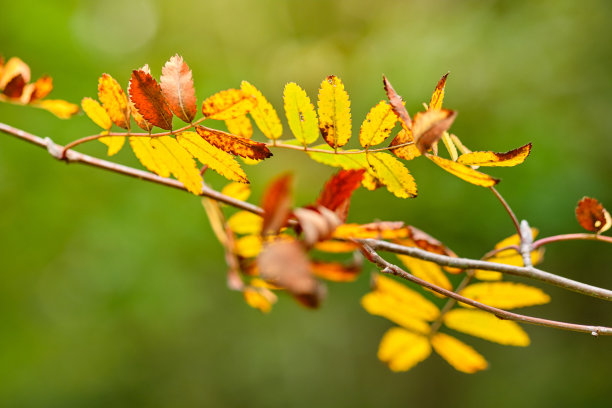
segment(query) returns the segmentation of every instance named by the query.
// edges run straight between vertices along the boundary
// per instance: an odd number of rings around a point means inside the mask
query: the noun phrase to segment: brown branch
[[[540,247],[551,243],[556,242],[575,240],[594,240],[603,242],[612,243],[612,237],[603,235],[584,233],[575,233],[573,234],[569,234],[557,235],[544,238],[540,239],[536,241],[532,244],[532,249],[536,249]]]
[[[132,177],[152,182],[181,190],[187,191],[183,184],[176,180],[159,176],[149,172],[136,169],[83,154],[73,150],[66,150],[63,146],[56,144],[49,138],[42,138],[4,124],[0,122],[0,131],[12,135],[46,149],[56,159],[65,161],[69,163],[79,163],[89,165]],[[200,195],[205,196],[246,211],[261,215],[264,211],[259,207],[223,194],[207,186],[203,185]],[[61,157],[65,154],[64,158]]]
[[[557,321],[528,316],[510,312],[483,304],[453,292],[421,279],[407,272],[395,265],[390,263],[384,259],[367,243],[363,242],[369,240],[362,240],[362,247],[365,252],[366,258],[378,265],[383,273],[394,275],[424,287],[460,302],[470,305],[479,309],[493,314],[501,319],[514,321],[565,330],[588,333],[594,336],[605,335],[612,335],[612,328],[610,327],[576,324]]]
[[[522,237],[519,222],[516,216],[511,208],[504,198],[495,188],[495,187],[492,186],[488,188],[493,192],[496,197],[501,203],[511,218],[516,230],[519,237]]]
[[[522,267],[472,259],[455,257],[451,257],[430,252],[414,247],[408,247],[384,241],[372,239],[363,239],[358,241],[374,249],[378,249],[393,253],[406,255],[435,263],[439,265],[446,266],[457,267],[463,269],[477,269],[501,272],[507,274],[529,278],[547,283],[590,296],[610,301],[612,301],[612,291],[582,283],[531,267]]]

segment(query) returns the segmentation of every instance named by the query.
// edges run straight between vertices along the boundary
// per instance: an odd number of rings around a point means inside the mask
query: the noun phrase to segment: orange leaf
[[[441,109],[437,110],[432,110],[424,112],[418,112],[415,116],[412,128],[412,136],[416,142],[416,146],[421,153],[429,151],[432,147],[451,126],[456,116],[456,111],[445,109]]]
[[[612,226],[612,220],[610,214],[595,198],[585,197],[579,201],[575,211],[577,219],[581,226],[587,230],[598,233],[598,234],[606,231]]]
[[[12,79],[21,74],[24,83],[28,83],[31,78],[31,74],[29,66],[20,59],[15,57],[9,59],[2,69],[0,79],[0,90],[3,90]]]
[[[347,239],[347,238],[362,239],[394,239],[407,237],[410,233],[409,228],[404,225],[403,222],[375,222],[367,224],[344,224],[338,227],[333,234],[334,238]]]
[[[439,166],[448,172],[468,182],[479,186],[490,187],[498,183],[500,180],[483,173],[481,173],[471,168],[459,163],[446,159],[437,156],[433,156],[428,154],[427,157]]]
[[[241,90],[233,89],[229,89],[217,93],[211,96],[204,101],[202,107],[202,112],[206,118],[221,120],[225,120],[234,118],[239,116],[243,116],[256,106],[256,99]]]
[[[363,178],[364,169],[358,170],[341,170],[330,179],[326,183],[317,200],[317,204],[334,211],[341,209],[346,205],[346,213],[348,210],[348,204],[344,204],[349,202],[353,191],[359,187]],[[344,216],[343,219],[346,220],[346,216]]]
[[[151,132],[153,125],[146,120],[136,109],[132,101],[129,101],[129,106],[130,112],[135,121],[140,128],[148,132]]]
[[[53,87],[53,79],[49,76],[45,75],[40,78],[33,84],[34,88],[30,97],[29,102],[44,98],[52,91]]]
[[[192,72],[184,61],[182,57],[177,54],[168,60],[162,69],[162,75],[160,78],[160,84],[163,95],[170,108],[175,115],[185,122],[190,123],[197,113],[197,107],[196,98],[192,75]]]
[[[430,102],[428,106],[428,110],[438,110],[442,108],[443,98],[444,98],[445,86],[446,81],[449,74],[447,72],[439,81],[432,95]]]
[[[273,234],[277,234],[281,228],[285,226],[290,214],[291,208],[291,194],[292,174],[285,174],[274,180],[266,189],[263,195],[261,206],[264,211],[263,218],[262,235]]]
[[[405,146],[399,147],[391,150],[393,154],[400,158],[407,160],[412,160],[412,159],[421,155],[421,153],[414,142],[411,130],[403,128],[396,136],[391,143],[390,147],[402,145],[406,144]]]
[[[272,156],[272,154],[268,148],[264,143],[253,141],[249,139],[213,129],[197,126],[196,130],[201,137],[208,142],[218,148],[229,153],[243,157],[252,159],[261,160]]]
[[[107,74],[103,74],[99,79],[98,90],[98,98],[114,123],[118,126],[125,129],[129,129],[130,124],[129,117],[130,112],[129,111],[128,100],[123,90],[116,80]]]
[[[461,155],[458,159],[457,162],[467,165],[484,166],[511,167],[523,163],[524,161],[530,153],[532,144],[530,143],[523,146],[505,153],[497,153],[490,151],[479,151]]]
[[[129,90],[130,98],[137,110],[149,123],[166,130],[172,129],[172,113],[163,96],[161,88],[155,79],[151,76],[147,69],[134,70],[130,79]]]
[[[337,282],[351,282],[357,279],[358,276],[361,271],[361,266],[356,264],[350,265],[346,265],[336,262],[313,261],[311,264],[312,272],[317,276],[324,279]]]
[[[393,110],[403,123],[403,127],[409,129],[412,127],[412,122],[408,113],[403,103],[402,99],[396,92],[391,85],[387,79],[383,74],[383,82],[386,93]]]

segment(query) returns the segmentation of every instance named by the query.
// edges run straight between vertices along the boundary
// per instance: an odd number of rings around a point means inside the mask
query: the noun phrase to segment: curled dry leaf
[[[412,126],[412,122],[408,113],[404,105],[402,98],[397,93],[392,86],[385,76],[383,74],[383,80],[384,88],[388,98],[393,110],[401,121],[404,128],[410,129]]]
[[[277,286],[287,289],[299,302],[308,307],[315,308],[319,306],[325,294],[325,287],[319,282],[315,278],[312,273],[309,260],[303,248],[300,243],[294,240],[277,240],[266,243],[262,251],[257,258],[257,264],[260,276],[265,280]]]
[[[268,148],[264,143],[258,142],[239,136],[234,135],[221,131],[200,126],[196,126],[197,133],[205,140],[212,145],[226,152],[246,158],[261,160],[272,156],[272,154]]]
[[[291,210],[292,194],[291,190],[292,178],[292,174],[284,174],[276,179],[268,185],[263,195],[261,206],[264,211],[261,235],[278,234],[281,228],[285,226],[290,215]]]
[[[416,146],[421,153],[429,151],[432,147],[443,135],[451,126],[456,116],[456,111],[445,109],[436,109],[417,113],[414,119],[412,129],[412,135],[415,141]]]
[[[342,222],[336,214],[330,210],[322,206],[315,208],[297,208],[292,212],[297,219],[302,232],[304,245],[309,248],[319,241],[323,241],[331,237],[334,231]]]
[[[612,220],[608,211],[596,199],[588,197],[585,197],[579,201],[575,211],[577,219],[581,226],[585,229],[599,234],[608,230],[612,225]]]
[[[178,54],[170,58],[166,63],[162,69],[162,75],[160,79],[160,84],[163,95],[172,111],[178,117],[185,122],[190,123],[194,118],[197,112],[197,107],[196,98],[192,75],[192,72],[182,58]]]

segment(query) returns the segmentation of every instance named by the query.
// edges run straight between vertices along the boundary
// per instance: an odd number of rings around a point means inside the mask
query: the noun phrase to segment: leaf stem
[[[593,240],[605,242],[612,243],[612,237],[597,234],[581,233],[575,233],[571,234],[565,234],[552,236],[540,239],[536,241],[532,244],[532,249],[538,249],[536,248],[555,242],[575,240]]]
[[[520,225],[518,220],[516,216],[511,208],[504,198],[497,190],[494,186],[489,187],[489,188],[494,194],[501,203],[511,218],[516,230],[519,237],[522,237],[520,229]]]

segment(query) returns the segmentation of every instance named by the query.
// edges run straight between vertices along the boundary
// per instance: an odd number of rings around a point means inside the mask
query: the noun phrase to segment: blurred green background
[[[125,407],[276,406],[309,407],[479,406],[520,407],[604,405],[609,399],[612,350],[611,339],[527,326],[533,344],[525,349],[506,347],[459,335],[489,359],[490,369],[475,375],[460,374],[435,355],[407,373],[393,374],[376,357],[378,342],[391,322],[368,315],[358,304],[367,289],[370,269],[354,284],[329,284],[329,297],[321,311],[304,310],[284,295],[269,316],[247,307],[239,294],[226,290],[224,258],[198,199],[184,193],[78,165],[66,165],[51,159],[43,150],[3,134],[0,138],[0,405],[8,407]],[[504,179],[499,188],[519,215],[547,235],[580,231],[572,211],[582,195],[590,195],[612,208],[611,178],[612,46],[612,3],[606,0],[564,1],[273,1],[156,1],[152,0],[60,1],[25,0],[1,3],[0,52],[6,57],[19,56],[31,66],[34,77],[50,73],[56,88],[51,96],[79,103],[83,96],[96,96],[97,77],[107,71],[126,86],[131,70],[148,63],[157,77],[165,60],[178,52],[192,67],[199,100],[247,79],[262,90],[281,113],[282,88],[287,81],[298,81],[315,100],[319,82],[331,73],[341,77],[351,95],[355,129],[371,106],[384,97],[380,74],[388,76],[413,113],[422,106],[442,74],[450,70],[445,106],[460,111],[452,129],[470,148],[505,151],[533,141],[532,156],[520,167],[489,172]],[[354,221],[403,220],[433,234],[464,256],[479,257],[513,229],[505,213],[488,190],[465,184],[423,159],[408,164],[419,185],[419,198],[400,201],[385,191],[357,191],[350,216]],[[585,242],[550,245],[542,269],[611,289],[612,251],[605,244]],[[272,160],[248,171],[257,203],[263,186],[278,172],[292,169],[297,179],[296,204],[312,201],[331,170],[298,154],[276,152]],[[95,125],[82,115],[64,122],[41,110],[1,104],[0,121],[62,143],[97,132]],[[611,304],[546,286],[553,299],[550,305],[524,310],[539,316],[580,323],[612,325]],[[131,153],[125,148],[115,160],[138,166]],[[83,145],[85,153],[104,155],[102,144]],[[216,188],[224,185],[220,179],[211,179]]]

